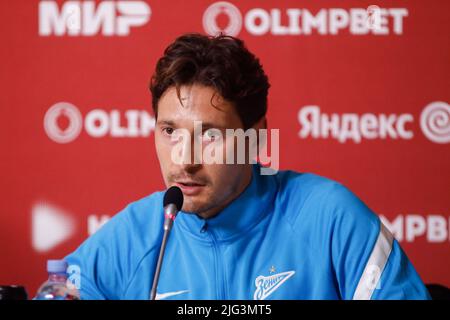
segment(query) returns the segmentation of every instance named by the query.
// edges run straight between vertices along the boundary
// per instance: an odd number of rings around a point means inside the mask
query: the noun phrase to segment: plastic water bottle
[[[67,263],[63,260],[47,260],[47,270],[49,277],[48,279],[38,290],[35,300],[79,300],[79,296],[78,292],[72,284],[67,281]]]

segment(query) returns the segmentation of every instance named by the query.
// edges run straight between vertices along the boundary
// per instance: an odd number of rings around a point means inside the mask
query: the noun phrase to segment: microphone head
[[[183,203],[184,197],[183,199],[183,194],[180,188],[176,186],[171,186],[166,192],[164,196],[163,203],[163,207],[165,207],[170,204],[174,204],[178,210],[181,210]]]

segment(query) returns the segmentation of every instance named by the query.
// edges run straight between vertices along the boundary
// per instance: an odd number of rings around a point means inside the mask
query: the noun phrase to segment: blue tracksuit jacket
[[[179,212],[168,241],[157,292],[157,299],[412,299],[428,299],[429,295],[423,283],[398,243],[381,223],[377,216],[347,188],[335,181],[314,174],[281,171],[274,175],[263,176],[259,174],[260,165],[254,165],[251,182],[241,195],[215,217],[205,220],[194,214]],[[81,299],[148,299],[149,297],[163,233],[163,192],[156,192],[126,207],[66,258],[77,274],[69,275],[79,283]]]

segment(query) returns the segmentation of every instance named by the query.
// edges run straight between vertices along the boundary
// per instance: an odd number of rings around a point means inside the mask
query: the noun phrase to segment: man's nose
[[[182,164],[183,169],[188,170],[198,170],[198,167],[201,167],[202,163],[202,156],[203,148],[201,140],[201,137],[197,137],[190,131],[188,135],[186,131],[183,141],[182,139],[183,146],[182,147]]]
[[[181,165],[182,169],[186,174],[192,176],[190,175],[195,175],[197,172],[201,170],[202,166],[202,164],[189,163],[187,164],[183,164]]]

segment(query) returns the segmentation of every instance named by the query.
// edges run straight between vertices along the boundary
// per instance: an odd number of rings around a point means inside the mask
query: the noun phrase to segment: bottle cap
[[[66,273],[67,267],[67,262],[63,260],[48,260],[47,263],[47,272],[50,273]]]

